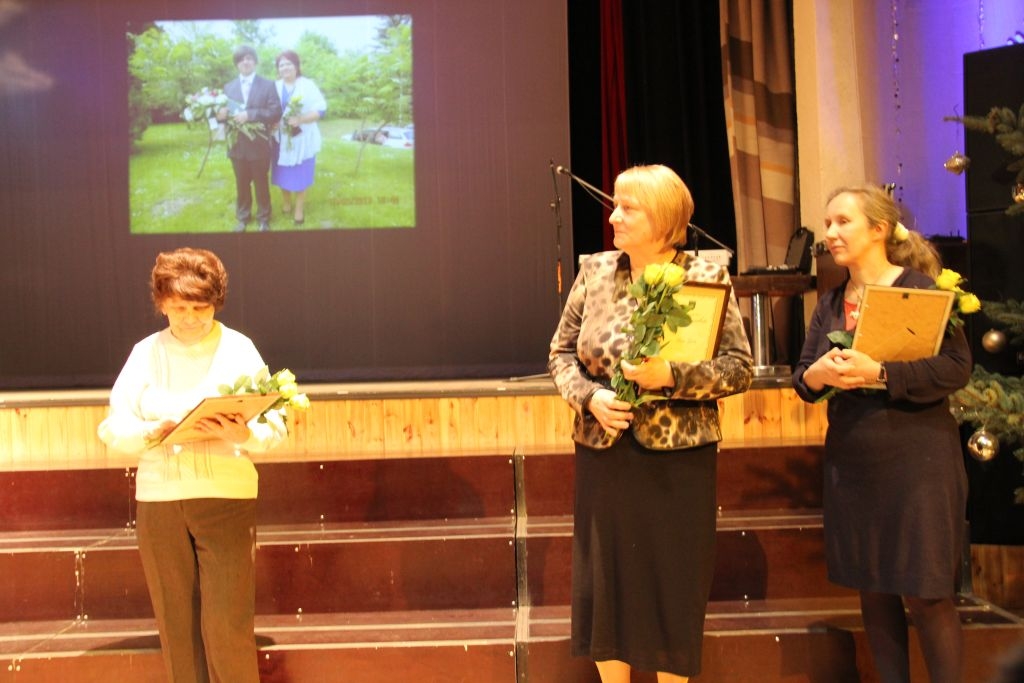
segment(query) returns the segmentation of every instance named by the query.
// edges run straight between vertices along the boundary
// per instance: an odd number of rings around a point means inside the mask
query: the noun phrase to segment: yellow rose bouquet
[[[665,328],[674,331],[691,323],[690,313],[695,306],[694,301],[683,305],[673,297],[681,289],[685,273],[679,265],[670,262],[665,264],[652,264],[647,266],[641,278],[630,285],[628,292],[638,303],[623,331],[629,339],[629,345],[621,360],[636,363],[658,355],[663,346]],[[663,400],[666,396],[659,394],[643,393],[635,382],[626,379],[621,372],[621,361],[615,365],[610,387],[616,392],[617,398],[636,406],[655,400]]]
[[[287,368],[271,374],[266,365],[253,376],[244,375],[238,378],[233,385],[222,385],[217,388],[222,395],[247,394],[266,394],[279,393],[279,398],[257,418],[259,422],[266,422],[266,413],[272,410],[279,410],[286,407],[298,410],[304,410],[308,408],[310,403],[306,394],[299,392],[295,375]]]
[[[959,273],[950,269],[943,269],[936,279],[935,288],[940,290],[953,291],[955,295],[955,299],[948,323],[948,329],[951,333],[956,327],[963,325],[963,321],[960,315],[972,314],[981,310],[981,303],[977,296],[960,288],[966,281]]]

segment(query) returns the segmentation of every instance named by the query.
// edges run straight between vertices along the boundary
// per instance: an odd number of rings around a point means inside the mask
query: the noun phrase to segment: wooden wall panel
[[[972,581],[975,594],[990,602],[1018,612],[1024,611],[1024,546],[988,545],[975,544],[971,546],[972,566]]]
[[[255,458],[263,463],[301,459],[332,460],[565,452],[572,449],[570,437],[574,414],[547,382],[534,389],[501,390],[490,385],[475,392],[445,391],[446,383],[421,383],[397,392],[382,385],[378,396],[369,388],[355,396],[342,391],[310,391],[312,402],[309,410],[289,416],[290,436],[281,447]],[[111,452],[96,438],[96,428],[106,414],[106,394],[99,393],[90,403],[80,400],[61,406],[59,391],[41,401],[17,406],[11,395],[0,396],[0,470],[121,468],[134,466],[137,457]],[[753,390],[719,401],[725,445],[769,445],[773,443],[822,443],[825,429],[824,405],[804,404],[789,387]]]

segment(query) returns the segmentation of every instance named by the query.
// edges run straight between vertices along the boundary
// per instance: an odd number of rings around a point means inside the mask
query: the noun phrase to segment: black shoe
[[[246,225],[247,225],[245,221],[238,221],[234,227],[232,232],[244,232],[246,229]]]
[[[265,232],[270,231],[270,227],[268,222],[266,221],[260,221],[258,230],[261,232]]]
[[[304,224],[304,218],[296,218],[295,220],[294,218],[294,223],[296,226],[300,226]]]

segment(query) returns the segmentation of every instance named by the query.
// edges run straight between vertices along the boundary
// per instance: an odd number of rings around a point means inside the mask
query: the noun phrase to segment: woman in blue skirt
[[[284,212],[292,214],[296,226],[304,225],[306,191],[314,183],[316,156],[322,148],[322,136],[317,123],[326,113],[326,101],[321,91],[314,81],[301,75],[301,60],[294,51],[286,50],[278,55],[275,62],[279,77],[275,84],[281,101],[283,114],[277,135],[279,150],[271,171],[271,183],[282,190],[282,204]]]

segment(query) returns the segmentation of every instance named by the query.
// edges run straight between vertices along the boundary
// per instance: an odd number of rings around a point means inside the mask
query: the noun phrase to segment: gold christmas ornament
[[[1011,195],[1014,202],[1018,204],[1024,203],[1024,183],[1018,183],[1012,188]]]
[[[994,354],[999,353],[1005,349],[1007,344],[1007,336],[1003,331],[995,329],[990,329],[982,336],[981,343],[985,351]]]
[[[983,428],[974,432],[967,442],[967,448],[971,455],[979,462],[988,462],[995,458],[999,451],[999,442],[997,437]]]
[[[967,170],[970,164],[970,159],[966,156],[957,150],[945,161],[943,165],[946,170],[958,175]]]

